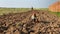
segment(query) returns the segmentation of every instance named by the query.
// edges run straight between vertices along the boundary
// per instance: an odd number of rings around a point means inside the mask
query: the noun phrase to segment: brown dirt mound
[[[46,11],[40,10],[32,10],[36,13],[37,19],[37,21],[35,21],[31,19],[32,11],[30,11],[22,13],[17,13],[4,15],[0,15],[0,34],[60,34],[60,18],[59,18],[55,15],[51,14]]]
[[[49,10],[53,12],[60,12],[60,1],[59,1],[57,2],[56,2],[49,6]]]

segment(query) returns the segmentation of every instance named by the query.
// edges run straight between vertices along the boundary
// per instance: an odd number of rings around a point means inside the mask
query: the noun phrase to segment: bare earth
[[[20,13],[12,13],[4,15],[0,15],[0,34],[60,34],[60,18],[55,15],[51,14],[47,11],[39,10],[33,10],[33,11],[31,11]],[[36,21],[35,21],[31,19],[31,16],[33,12],[34,11],[36,14]]]

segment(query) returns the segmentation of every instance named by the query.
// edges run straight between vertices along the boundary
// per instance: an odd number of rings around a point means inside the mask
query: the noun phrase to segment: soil
[[[1,15],[0,16],[0,34],[60,34],[60,18],[53,14],[51,14],[47,11],[41,10],[33,10],[31,11],[20,13],[12,13]],[[31,19],[31,17],[33,13],[33,11],[35,12],[36,16],[36,17],[35,21]]]

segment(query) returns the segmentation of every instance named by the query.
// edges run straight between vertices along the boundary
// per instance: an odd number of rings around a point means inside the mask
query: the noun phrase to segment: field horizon
[[[4,8],[0,7],[0,15],[11,13],[17,13],[26,12],[32,9],[30,8]],[[55,14],[58,16],[60,16],[60,12],[53,12],[48,10],[50,9],[46,8],[32,8],[35,10],[42,10],[50,12],[50,13]]]

